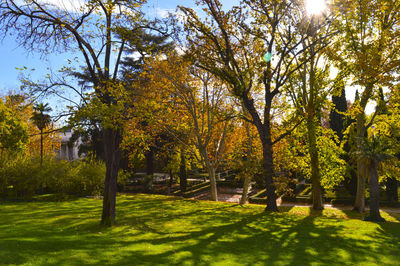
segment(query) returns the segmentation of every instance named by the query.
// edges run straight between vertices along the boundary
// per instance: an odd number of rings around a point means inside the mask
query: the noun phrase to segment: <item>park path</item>
[[[222,202],[239,203],[241,196],[241,189],[239,188],[236,189],[232,188],[218,188],[218,200]],[[309,204],[295,203],[282,202],[282,198],[277,198],[277,206],[290,207],[307,207],[311,208],[313,206]],[[324,204],[324,208],[328,209],[347,210],[345,211],[352,210],[353,206],[345,205],[340,205]],[[191,198],[201,200],[210,200],[210,192],[205,192]],[[380,210],[382,211],[394,213],[400,213],[400,208],[381,207]],[[365,211],[369,211],[369,207],[365,207]]]
[[[353,206],[345,205],[340,205],[324,204],[324,208],[327,209],[347,210],[352,210],[353,208]],[[312,206],[313,205],[307,204],[287,203],[279,203],[278,201],[278,206],[291,207],[307,207],[311,208]],[[380,207],[381,212],[382,211],[394,213],[400,213],[400,208],[396,208]],[[365,207],[365,212],[369,211],[369,207]]]

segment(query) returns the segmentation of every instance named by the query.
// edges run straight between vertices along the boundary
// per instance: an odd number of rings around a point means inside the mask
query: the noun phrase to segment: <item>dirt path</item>
[[[344,205],[338,206],[334,206],[331,204],[324,204],[324,208],[329,209],[348,210],[352,210],[353,208],[353,206]],[[313,205],[305,204],[287,203],[278,203],[278,206],[293,207],[307,207],[311,208],[312,206]],[[381,207],[380,210],[382,211],[396,213],[400,213],[400,208],[393,208],[385,207]],[[369,211],[369,207],[365,207],[365,211]]]
[[[223,188],[219,188],[218,195],[218,201],[234,203],[239,203],[241,196],[241,189]],[[311,208],[313,206],[309,204],[290,203],[282,202],[281,198],[277,198],[277,206],[292,207],[307,207]],[[348,210],[352,210],[353,206],[345,205],[339,205],[325,204],[323,208],[329,209]],[[203,193],[191,198],[199,200],[210,200],[210,192],[205,192]],[[383,207],[379,209],[382,211],[394,213],[400,213],[400,208],[395,208]],[[365,211],[369,211],[369,207],[366,207]]]

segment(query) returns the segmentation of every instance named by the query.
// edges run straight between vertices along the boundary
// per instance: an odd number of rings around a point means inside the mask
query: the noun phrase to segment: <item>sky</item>
[[[70,54],[55,53],[45,57],[43,57],[35,51],[29,51],[18,45],[13,36],[6,36],[0,43],[0,95],[5,95],[9,90],[18,91],[21,84],[19,80],[21,73],[20,68],[27,67],[23,71],[25,75],[30,75],[33,80],[39,80],[46,76],[50,69],[56,70],[62,67],[72,55]],[[196,8],[195,0],[149,0],[144,10],[148,16],[156,16],[160,17],[164,16],[169,12],[175,12],[177,5],[179,5]],[[239,3],[239,0],[222,0],[223,6],[228,8]],[[354,99],[355,88],[351,88],[345,92],[349,100],[353,101]],[[81,0],[46,0],[49,1],[60,1],[65,4],[69,1],[83,1]],[[369,104],[367,112],[369,113],[374,110],[373,104]]]
[[[27,67],[26,73],[30,73],[34,79],[44,77],[48,72],[48,68],[57,69],[63,66],[70,55],[60,54],[53,54],[44,58],[39,54],[34,51],[28,51],[24,48],[19,46],[17,42],[15,41],[14,36],[7,36],[0,41],[0,94],[3,94],[8,91],[18,89],[21,83],[19,81],[20,72],[17,68]],[[186,6],[194,6],[194,0],[150,0],[148,3],[147,12],[157,15],[164,15],[169,11],[174,11],[178,4]],[[35,69],[34,72],[30,70]]]
[[[6,36],[4,39],[0,40],[0,95],[4,94],[10,90],[18,90],[21,84],[19,80],[21,71],[18,68],[26,67],[28,69],[23,71],[25,74],[29,74],[35,81],[42,77],[46,76],[50,69],[56,70],[62,67],[71,55],[61,54],[52,54],[43,58],[41,55],[34,51],[28,51],[24,48],[19,46],[15,40],[15,36]],[[184,6],[195,8],[195,0],[148,0],[145,10],[146,14],[150,16],[164,16],[169,12],[174,12],[178,4]],[[222,0],[224,6],[231,6],[240,1],[236,0]],[[49,1],[60,1],[65,3],[70,0],[46,0]],[[80,1],[78,0],[71,0],[74,1]]]

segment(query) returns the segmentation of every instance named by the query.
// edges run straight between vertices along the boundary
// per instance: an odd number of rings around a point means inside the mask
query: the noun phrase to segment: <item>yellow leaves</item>
[[[355,102],[351,107],[349,110],[349,115],[354,118],[361,114],[364,114],[364,108],[362,108],[359,102]]]

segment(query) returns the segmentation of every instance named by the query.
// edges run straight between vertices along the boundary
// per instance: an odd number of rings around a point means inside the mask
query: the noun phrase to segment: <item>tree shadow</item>
[[[347,220],[321,217],[322,211],[310,211],[309,216],[291,215],[284,213],[264,213],[262,206],[240,206],[233,204],[199,202],[174,198],[140,195],[132,197],[123,197],[118,199],[117,208],[118,226],[105,229],[99,226],[100,201],[82,201],[80,210],[79,203],[46,205],[17,206],[13,205],[5,206],[5,220],[0,220],[0,255],[2,263],[73,264],[79,265],[92,264],[129,265],[163,265],[255,264],[268,265],[283,264],[287,265],[330,264],[360,264],[371,263],[396,264],[399,257],[400,226],[394,223],[373,224],[356,220]],[[33,206],[39,209],[28,212]],[[285,211],[292,210],[286,207]]]
[[[254,215],[247,215],[239,220],[225,225],[211,227],[193,232],[184,232],[179,236],[154,238],[143,241],[155,247],[168,245],[177,247],[165,252],[154,254],[142,254],[138,252],[131,252],[117,262],[123,264],[136,259],[142,262],[151,262],[159,264],[182,264],[186,263],[196,265],[209,264],[213,262],[223,262],[225,258],[229,259],[233,257],[239,262],[245,264],[297,264],[301,265],[314,263],[327,264],[335,263],[354,264],[361,264],[366,261],[379,261],[382,255],[394,256],[395,254],[382,249],[376,253],[371,253],[369,248],[377,243],[373,238],[363,239],[356,239],[342,236],[345,226],[337,225],[335,219],[319,218],[315,216],[299,217],[295,219],[291,219],[284,216],[265,213],[261,213]],[[385,232],[380,233],[387,236]]]

